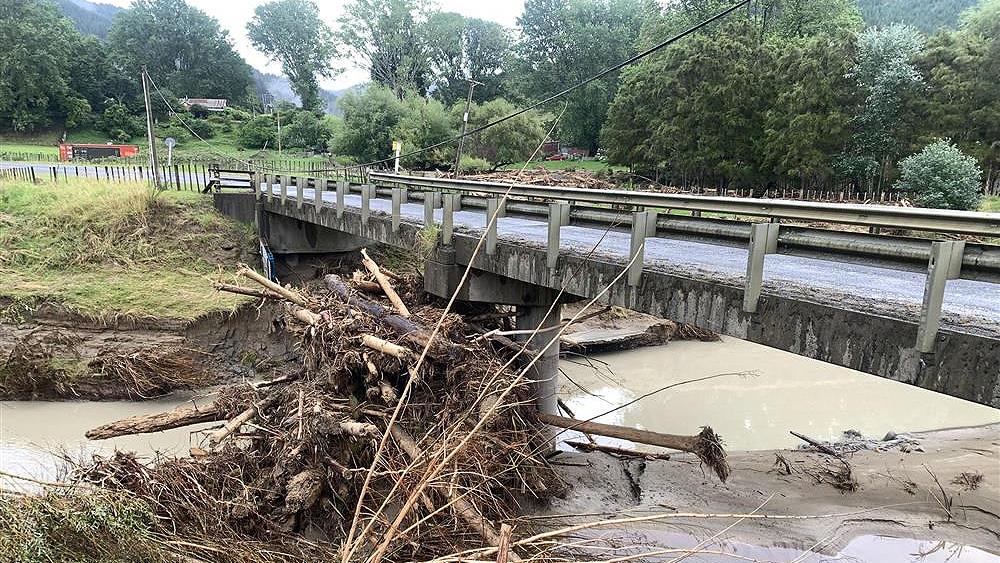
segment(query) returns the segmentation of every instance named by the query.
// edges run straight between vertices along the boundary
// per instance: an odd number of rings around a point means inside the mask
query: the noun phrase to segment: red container
[[[94,144],[60,144],[60,161],[85,160],[113,157],[125,157],[138,156],[140,147],[133,145]]]

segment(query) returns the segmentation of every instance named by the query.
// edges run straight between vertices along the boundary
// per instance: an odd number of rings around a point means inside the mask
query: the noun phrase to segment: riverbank
[[[261,359],[271,354],[286,355],[287,350],[257,347],[256,341],[270,343],[258,333],[250,340],[226,339],[219,336],[253,332],[266,334],[268,313],[254,313],[252,299],[216,291],[209,282],[221,270],[252,259],[256,246],[252,230],[218,214],[207,197],[187,192],[155,192],[143,183],[113,184],[74,179],[58,183],[5,182],[0,187],[0,239],[6,252],[0,257],[0,392],[0,399],[139,399],[157,396],[174,389],[200,387],[261,366]]]

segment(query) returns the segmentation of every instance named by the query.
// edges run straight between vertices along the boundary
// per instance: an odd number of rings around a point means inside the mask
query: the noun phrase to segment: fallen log
[[[389,327],[404,341],[408,343],[418,350],[422,350],[430,341],[431,331],[419,324],[407,318],[393,313],[388,309],[377,303],[352,294],[349,288],[342,278],[334,274],[324,276],[324,282],[327,288],[339,299],[348,305],[365,312]],[[428,353],[432,358],[451,361],[459,359],[465,355],[464,350],[457,345],[445,339],[439,334],[429,348]]]
[[[262,298],[280,300],[285,298],[276,292],[266,289],[256,289],[220,282],[213,282],[213,286],[216,290]]]
[[[400,359],[406,359],[410,357],[411,350],[370,334],[366,334],[362,336],[362,344],[372,349]]]
[[[566,444],[581,450],[591,452],[597,451],[617,455],[621,455],[631,457],[639,457],[647,459],[655,459],[670,460],[670,454],[643,452],[613,446],[595,443],[571,441],[565,441]]]
[[[382,272],[380,268],[368,255],[366,249],[362,248],[361,252],[363,259],[362,263],[374,277],[396,309],[401,316],[406,317],[410,317],[410,312],[391,284],[387,276]]]
[[[721,481],[725,482],[731,471],[720,439],[709,426],[704,427],[698,435],[688,436],[666,434],[632,428],[579,420],[538,412],[537,419],[546,424],[562,428],[575,430],[589,434],[594,434],[693,453],[698,456],[700,460],[717,474]]]
[[[284,298],[302,307],[306,307],[306,301],[299,293],[284,287],[264,277],[245,265],[240,267],[237,273],[254,281],[265,288],[279,294]]]
[[[102,440],[127,435],[157,432],[199,423],[210,422],[225,420],[225,416],[217,410],[213,403],[203,407],[179,407],[167,412],[132,417],[108,423],[88,431],[84,434],[89,440]]]
[[[460,518],[466,522],[473,530],[480,534],[489,545],[497,547],[504,543],[501,535],[490,523],[485,520],[472,504],[450,487],[442,485],[431,485],[434,489],[446,497]],[[426,459],[426,455],[420,448],[410,435],[397,424],[389,426],[390,433],[407,455],[414,461]],[[508,561],[522,561],[512,550]]]
[[[244,424],[256,417],[260,411],[268,408],[274,405],[278,400],[278,394],[272,394],[259,403],[247,408],[235,417],[230,420],[221,428],[211,433],[208,438],[209,447],[213,447],[237,430]]]

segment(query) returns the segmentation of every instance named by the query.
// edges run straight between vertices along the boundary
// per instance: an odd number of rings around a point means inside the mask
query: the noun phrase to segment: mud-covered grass
[[[42,494],[29,495],[6,492],[0,495],[0,561],[37,562],[70,561],[80,563],[117,562],[157,562],[170,560],[154,535],[155,515],[150,506],[133,495],[116,491],[71,489],[67,492],[51,490]]]
[[[167,191],[155,193],[142,183],[115,184],[84,180],[56,183],[0,183],[0,275],[5,280],[0,289],[0,315],[12,321],[42,304],[58,305],[73,313],[96,320],[147,319],[195,320],[211,313],[233,311],[242,298],[215,291],[204,279],[217,274],[219,267],[238,263],[252,246],[252,231],[215,213],[207,197],[196,193]]]

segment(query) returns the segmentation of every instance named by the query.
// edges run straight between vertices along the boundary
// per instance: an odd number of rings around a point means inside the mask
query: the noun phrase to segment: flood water
[[[156,433],[121,437],[103,441],[90,441],[83,436],[85,431],[111,421],[132,416],[162,412],[180,405],[205,404],[211,401],[211,397],[176,394],[163,398],[145,402],[128,402],[122,401],[98,402],[0,401],[0,471],[49,481],[61,479],[65,471],[65,464],[58,458],[64,454],[74,459],[87,459],[95,453],[108,454],[116,450],[134,451],[148,458],[158,451],[168,455],[187,455],[190,445],[196,445],[191,440],[191,433],[212,424],[208,423]],[[24,488],[27,484],[8,478],[0,478],[0,484],[8,488]]]
[[[898,433],[1000,422],[1000,410],[726,336],[721,342],[675,341],[665,345],[597,355],[590,363],[580,358],[563,359],[559,393],[577,417],[589,419],[670,384],[719,374],[749,372],[754,375],[731,375],[683,385],[662,391],[595,420],[673,434],[694,434],[702,425],[709,425],[724,438],[728,450],[739,451],[797,447],[801,442],[789,434],[790,429],[820,440],[838,439],[844,430],[854,429],[869,437],[882,438],[889,430]]]

